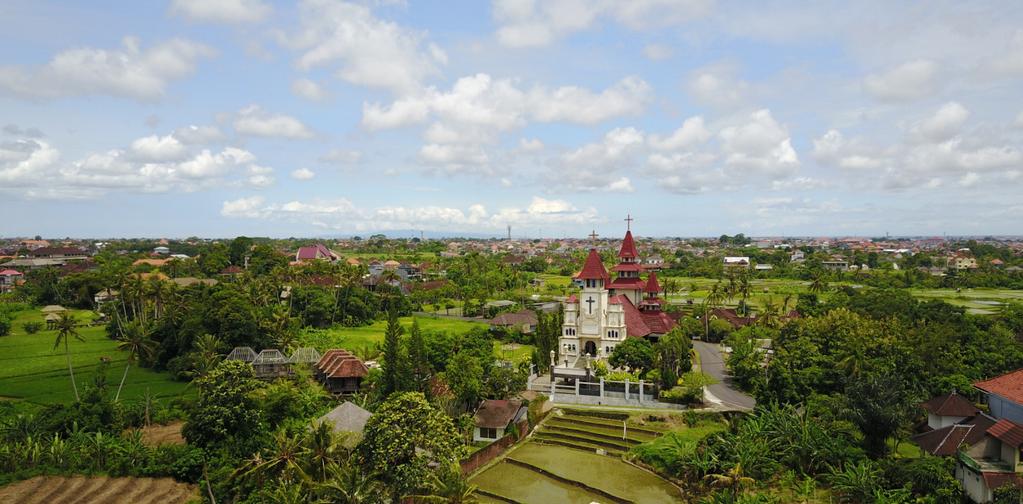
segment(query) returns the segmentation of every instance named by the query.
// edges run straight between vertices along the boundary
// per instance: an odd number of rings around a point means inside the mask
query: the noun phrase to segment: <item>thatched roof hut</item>
[[[57,305],[48,305],[41,309],[41,312],[45,314],[57,314],[68,311],[63,306]]]
[[[317,426],[324,422],[330,422],[335,433],[344,434],[349,434],[342,444],[350,448],[355,446],[361,439],[366,423],[373,414],[351,402],[346,401],[323,416],[313,421],[313,424]]]

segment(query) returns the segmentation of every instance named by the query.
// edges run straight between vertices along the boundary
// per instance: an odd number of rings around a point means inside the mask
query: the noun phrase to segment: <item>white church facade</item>
[[[644,281],[640,276],[642,270],[631,230],[626,233],[618,255],[620,263],[612,269],[616,276],[612,279],[595,248],[590,250],[583,267],[575,279],[582,285],[580,294],[571,296],[565,304],[564,319],[559,345],[559,361],[556,366],[563,370],[585,368],[590,358],[601,359],[607,358],[618,344],[630,337],[643,337],[655,341],[674,327],[675,323],[662,309],[664,302],[659,296],[661,290],[654,272]]]

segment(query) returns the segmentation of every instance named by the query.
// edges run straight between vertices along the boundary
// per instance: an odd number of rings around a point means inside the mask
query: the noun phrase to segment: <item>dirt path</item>
[[[74,476],[70,477],[45,477],[41,476],[0,487],[0,502],[14,504],[85,504],[98,503],[121,504],[184,504],[197,497],[197,487],[178,482],[170,478],[119,478]]]
[[[167,425],[153,425],[141,429],[143,442],[150,446],[154,446],[166,444],[186,444],[181,432],[183,422],[175,422]]]

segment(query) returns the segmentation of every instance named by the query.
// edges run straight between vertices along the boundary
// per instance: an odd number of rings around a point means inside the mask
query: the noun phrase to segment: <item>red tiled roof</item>
[[[675,321],[662,311],[647,311],[643,312],[640,312],[645,324],[650,330],[652,334],[665,334],[671,330],[675,325]]]
[[[309,260],[321,257],[329,258],[335,255],[325,246],[321,244],[317,244],[313,246],[300,247],[296,257],[299,260]]]
[[[522,405],[521,401],[515,400],[484,400],[475,414],[475,426],[482,427],[500,429],[506,428],[513,420]]]
[[[1005,418],[1001,419],[987,430],[987,433],[994,437],[1003,443],[1018,449],[1023,445],[1023,427]]]
[[[734,309],[726,308],[716,308],[711,311],[712,316],[722,319],[730,323],[733,327],[737,329],[753,323],[756,319],[753,317],[740,317]]]
[[[630,229],[626,234],[623,240],[619,255],[620,258],[638,258],[638,253]]]
[[[1023,368],[988,380],[973,383],[975,387],[985,392],[997,395],[1013,402],[1023,405]]]
[[[922,404],[921,407],[930,413],[941,416],[964,417],[971,417],[975,415],[979,412],[978,408],[968,400],[954,392],[952,393],[936,397]]]
[[[1017,487],[1023,487],[1023,478],[1022,478],[1014,473],[990,472],[983,472],[981,473],[986,485],[990,489],[996,489],[1010,485],[1014,485]]]
[[[607,281],[608,277],[608,274],[596,249],[591,248],[586,260],[583,268],[577,276],[577,278],[585,280],[589,279],[598,280],[596,279]]]
[[[645,337],[653,332],[646,323],[640,311],[635,307],[627,296],[623,295],[617,295],[613,297],[618,300],[623,307],[627,332],[627,337]]]
[[[656,273],[651,272],[649,276],[644,291],[650,293],[657,293],[662,291],[657,280]]]
[[[644,284],[641,278],[625,278],[619,277],[612,281],[612,283],[607,287],[610,289],[635,290],[643,290]]]
[[[629,271],[635,271],[639,272],[644,270],[643,266],[637,263],[620,263],[611,270],[616,272]]]
[[[925,451],[933,455],[943,456],[954,455],[962,444],[975,445],[985,436],[989,428],[996,423],[995,419],[984,414],[980,414],[959,424],[937,429],[913,436],[911,440],[916,443]]]
[[[7,270],[0,271],[0,276],[19,276],[24,274],[20,272],[19,271],[11,269],[5,269]]]

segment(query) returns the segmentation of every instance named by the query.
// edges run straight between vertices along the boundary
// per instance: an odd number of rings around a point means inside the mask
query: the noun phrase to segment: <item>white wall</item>
[[[979,474],[965,468],[961,464],[957,464],[955,472],[957,478],[963,485],[964,492],[973,502],[980,503],[990,502],[992,498],[992,492],[987,488],[983,479]]]
[[[965,417],[941,416],[929,413],[928,416],[928,426],[933,429],[937,429],[957,424],[965,419]]]

